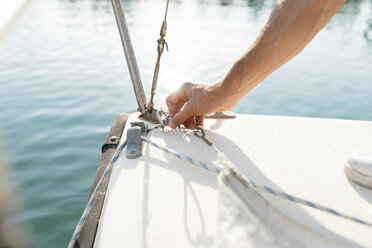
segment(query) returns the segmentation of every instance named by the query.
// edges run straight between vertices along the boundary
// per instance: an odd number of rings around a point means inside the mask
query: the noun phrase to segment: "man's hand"
[[[172,118],[169,124],[170,128],[176,128],[182,124],[188,128],[195,128],[198,126],[203,126],[204,118],[206,114],[219,111],[224,111],[233,108],[237,102],[229,101],[223,96],[223,92],[221,92],[219,83],[211,85],[188,83],[184,83],[179,89],[168,96],[166,102],[168,107],[169,113]]]

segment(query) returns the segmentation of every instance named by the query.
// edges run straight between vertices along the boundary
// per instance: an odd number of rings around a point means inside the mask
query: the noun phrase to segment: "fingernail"
[[[169,127],[172,127],[170,128],[175,129],[176,127],[176,125],[172,122],[174,121],[170,121],[169,123]]]

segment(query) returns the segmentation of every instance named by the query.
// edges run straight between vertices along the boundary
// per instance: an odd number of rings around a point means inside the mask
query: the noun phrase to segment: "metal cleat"
[[[137,126],[133,126],[133,127],[128,128],[127,133],[127,142],[126,157],[129,159],[134,159],[140,157],[142,154],[142,140],[141,138],[142,134],[141,127]]]

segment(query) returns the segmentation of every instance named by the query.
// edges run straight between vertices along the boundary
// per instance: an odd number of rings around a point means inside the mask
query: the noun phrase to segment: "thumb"
[[[192,106],[191,106],[190,102],[187,102],[181,110],[174,115],[169,123],[169,126],[174,129],[175,128],[179,126],[186,121],[189,117],[193,116]]]

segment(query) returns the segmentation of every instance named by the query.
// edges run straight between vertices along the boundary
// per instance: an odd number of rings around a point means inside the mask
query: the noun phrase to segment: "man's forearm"
[[[257,39],[245,55],[235,63],[229,72],[221,82],[219,88],[234,101],[237,101],[274,71],[301,51],[324,26],[343,4],[345,0],[280,0],[276,5],[268,20]]]
[[[302,50],[344,3],[344,0],[279,0],[268,20],[257,39],[245,55],[237,61],[222,81],[216,84],[208,85],[188,83],[184,83],[181,88],[171,94],[167,98],[167,105],[172,119],[169,124],[173,129],[182,124],[191,129],[203,124],[204,115],[211,112],[228,110],[234,107],[242,97],[254,87],[265,79],[271,73]]]

